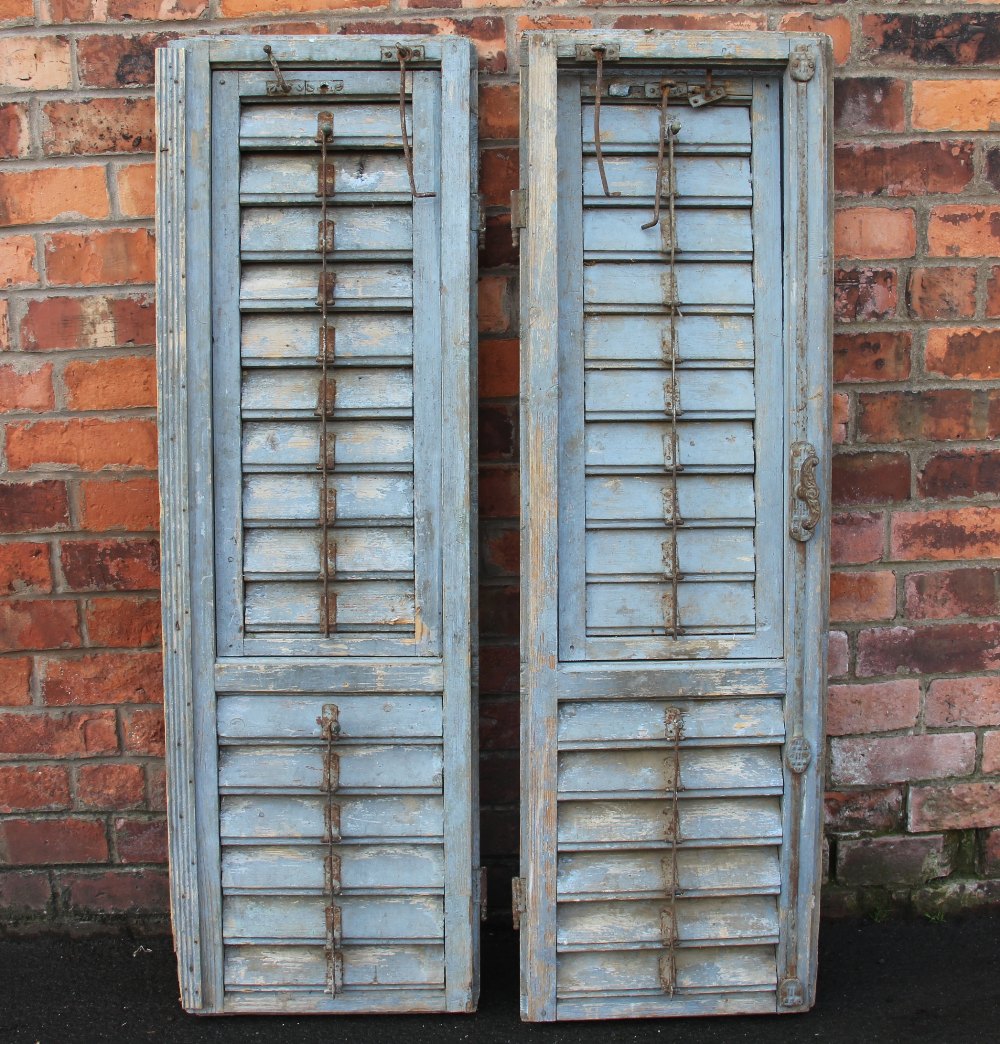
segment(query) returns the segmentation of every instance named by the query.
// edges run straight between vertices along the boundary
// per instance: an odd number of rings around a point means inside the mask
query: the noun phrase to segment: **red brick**
[[[84,233],[64,232],[46,236],[45,245],[46,267],[50,284],[64,286],[82,285],[151,283],[154,276],[154,244],[152,231],[145,229],[114,229]]]
[[[138,703],[162,702],[163,697],[162,664],[159,652],[143,653],[109,653],[93,654],[77,659],[50,659],[45,662],[42,686],[42,696],[45,703],[51,706]]]
[[[517,518],[519,513],[518,475],[516,470],[505,467],[480,470],[479,479],[479,511],[481,519],[498,518]]]
[[[55,810],[68,807],[70,799],[68,770],[60,766],[0,765],[0,812],[5,813],[48,810]]]
[[[850,734],[892,731],[915,727],[919,715],[921,694],[920,683],[915,680],[898,680],[867,684],[833,685],[829,690],[827,713],[827,730],[829,735],[837,736]]]
[[[512,584],[504,587],[485,586],[480,590],[479,611],[479,627],[482,637],[490,639],[513,640],[517,638],[519,626],[518,588]]]
[[[593,20],[590,16],[552,14],[531,16],[521,15],[517,17],[516,26],[516,32],[518,36],[528,31],[538,30],[589,29],[593,27]],[[430,0],[431,4],[435,0]]]
[[[839,883],[847,885],[876,885],[898,887],[902,885],[918,885],[937,878],[948,876],[951,869],[944,845],[944,838],[940,835],[924,837],[887,837],[852,839],[845,838],[838,841],[836,875]]]
[[[52,577],[49,556],[49,546],[44,543],[16,542],[18,543],[0,544],[0,595],[38,594],[52,592]]]
[[[987,294],[986,309],[986,316],[993,318],[1000,317],[1000,265],[990,269],[986,287]]]
[[[153,420],[105,420],[89,419],[55,420],[7,425],[6,440],[8,464],[11,470],[23,470],[34,466],[65,465],[89,472],[118,467],[152,469],[156,467],[156,428]]]
[[[924,391],[902,392],[882,392],[858,395],[858,439],[863,442],[887,443],[910,441],[976,439],[985,437],[986,408],[981,396],[967,389],[934,389]]]
[[[31,21],[34,17],[34,6],[32,0],[0,0],[0,21],[11,22],[22,20]]]
[[[389,34],[395,35],[418,34],[453,34],[471,39],[477,51],[479,71],[486,73],[501,73],[507,71],[506,38],[506,23],[501,16],[485,16],[466,19],[435,17],[431,18],[387,21],[381,18],[349,23],[341,26],[337,32],[348,35]]]
[[[481,647],[480,660],[480,688],[483,693],[511,695],[519,693],[519,682],[520,660],[519,650],[516,644],[510,645],[485,645]]]
[[[847,393],[837,392],[832,395],[831,403],[832,423],[832,443],[837,444],[842,444],[848,441],[848,429],[851,413],[851,406],[850,397]]]
[[[10,482],[0,483],[0,533],[26,533],[65,528],[69,522],[68,496],[65,483],[56,479],[34,482]]]
[[[842,333],[835,335],[833,348],[834,380],[839,382],[889,381],[904,380],[910,375],[912,335],[908,332],[869,332],[853,334]]]
[[[10,102],[0,104],[0,158],[22,158],[28,155],[30,147],[30,136],[28,124],[28,115],[26,106],[19,103]]]
[[[518,575],[520,534],[518,529],[505,529],[484,534],[482,542],[481,570],[483,575],[493,577],[500,576],[509,577]]]
[[[1000,15],[985,10],[971,14],[964,13],[930,14],[865,14],[862,19],[862,29],[866,45],[865,59],[875,63],[926,65],[962,65],[995,64],[1000,57]]]
[[[1000,667],[1000,623],[961,623],[917,627],[889,627],[861,631],[858,636],[856,673],[860,677],[898,674],[959,673],[994,670]]]
[[[81,808],[122,810],[142,805],[145,797],[145,777],[142,765],[120,762],[105,764],[92,764],[81,766],[77,771],[77,798]]]
[[[154,149],[154,108],[152,98],[92,98],[80,102],[52,101],[43,105],[42,146],[46,154],[55,156],[112,153],[151,153]]]
[[[67,406],[73,410],[113,410],[137,407],[154,407],[156,403],[156,375],[154,358],[145,356],[117,356],[113,358],[90,361],[71,361],[62,373],[68,392]]]
[[[933,727],[949,727],[954,726],[977,727],[1000,725],[1000,677],[995,676],[938,679],[931,682],[927,694],[925,709],[925,720],[927,725]]]
[[[1000,451],[972,449],[962,450],[949,450],[934,454],[925,463],[918,476],[918,491],[921,496],[944,498],[1000,493]]]
[[[832,791],[825,794],[825,823],[828,830],[840,832],[875,831],[883,832],[901,829],[903,817],[903,795],[900,786],[877,790],[849,791]]]
[[[1000,731],[992,731],[983,734],[983,748],[981,770],[984,774],[1000,774]]]
[[[478,374],[480,399],[503,398],[513,398],[518,395],[519,377],[519,342],[515,340],[484,340],[479,341],[479,361]]]
[[[36,251],[34,237],[29,235],[0,236],[0,289],[12,289],[34,285],[39,282],[39,275],[36,265]]]
[[[986,877],[1000,877],[1000,828],[983,831],[983,839],[981,865],[980,870]]]
[[[124,530],[132,532],[158,529],[159,504],[157,483],[155,479],[138,478],[125,480],[85,480],[80,483],[80,527],[86,530],[97,531]]]
[[[68,88],[72,85],[70,42],[65,36],[30,37],[19,33],[0,38],[0,91],[34,91],[57,90]]]
[[[336,10],[364,8],[376,8],[388,6],[389,0],[221,0],[221,13],[228,17],[236,17],[263,14],[277,14],[281,15],[313,11],[320,12]]]
[[[479,332],[484,333],[506,333],[511,326],[509,281],[505,276],[481,276],[478,284]]]
[[[925,353],[925,367],[930,372],[953,378],[994,380],[1000,377],[1000,330],[973,328],[933,328],[928,331]]]
[[[785,15],[777,27],[783,31],[816,33],[828,35],[831,39],[835,64],[839,66],[847,63],[851,49],[851,25],[847,18],[839,15],[830,17],[819,16],[808,12]]]
[[[15,911],[37,913],[45,911],[53,896],[47,872],[0,872],[0,910],[6,921]]]
[[[10,304],[9,300],[5,298],[0,303],[0,352],[12,350],[13,346],[11,339],[10,316]]]
[[[924,832],[942,830],[958,830],[1000,826],[1000,782],[954,783],[948,787],[932,786],[911,788],[909,810],[909,830],[913,832]]]
[[[164,756],[164,726],[162,710],[155,708],[151,709],[130,709],[123,712],[123,735],[124,749],[132,753],[160,757]]]
[[[13,366],[0,366],[0,411],[7,413],[14,412],[42,412],[54,409],[54,393],[52,383],[52,367],[50,363],[34,369],[22,372]]]
[[[917,80],[912,83],[912,123],[915,130],[986,131],[994,129],[997,108],[1000,104],[1000,81],[993,79],[947,79],[943,80]]]
[[[897,144],[892,143],[866,144],[844,143],[836,146],[834,156],[834,176],[836,191],[843,196],[869,196],[900,197],[933,193],[960,193],[973,179],[973,143],[957,141],[922,141]]]
[[[832,630],[829,634],[828,647],[828,676],[832,678],[847,675],[849,668],[849,649],[848,636],[843,632]]]
[[[899,560],[936,560],[990,558],[1000,557],[1000,514],[995,507],[967,507],[950,510],[899,512],[892,520],[890,542],[892,558]]]
[[[517,424],[517,410],[515,406],[506,404],[481,405],[478,412],[479,421],[478,434],[479,460],[511,460],[516,452],[515,435]]]
[[[0,714],[0,753],[13,756],[56,757],[89,757],[117,753],[118,745],[114,710],[105,710],[59,714],[48,712],[12,712]]]
[[[132,20],[139,21],[162,20],[185,20],[199,17],[207,8],[209,0],[45,0],[43,7],[43,19],[53,22],[95,22]]]
[[[837,269],[835,273],[834,298],[834,315],[837,322],[874,321],[889,318],[894,315],[897,307],[897,272],[893,269],[876,270],[871,268],[855,269]]]
[[[910,462],[907,454],[898,452],[835,454],[833,465],[832,497],[835,504],[849,504],[893,502],[905,501],[909,498],[910,482]]]
[[[0,706],[19,706],[30,705],[32,700],[31,687],[32,661],[30,657],[2,657],[0,661]]]
[[[119,862],[124,864],[147,863],[167,863],[167,836],[166,823],[162,818],[153,820],[118,817],[113,821],[114,843]]]
[[[514,750],[518,749],[519,725],[519,709],[517,701],[507,697],[487,699],[480,702],[479,729],[479,740],[482,750]]]
[[[832,562],[838,565],[853,564],[865,564],[877,561],[881,558],[885,541],[885,518],[881,512],[858,512],[835,515],[832,520],[831,545],[831,554]]]
[[[136,870],[110,870],[97,874],[61,874],[57,882],[63,893],[65,902],[71,909],[103,914],[144,913],[167,913],[169,900],[166,870],[140,869]]]
[[[959,205],[942,205],[931,209],[928,224],[928,247],[930,256],[947,257],[988,257],[1000,254],[1000,207],[995,206]]]
[[[1000,615],[1000,590],[997,583],[1000,576],[995,568],[983,567],[909,574],[905,581],[905,608],[907,616],[913,619],[942,619],[960,616],[987,616]]]
[[[86,627],[90,645],[95,646],[130,648],[140,648],[146,646],[159,646],[161,637],[161,616],[160,603],[158,598],[108,597],[90,600],[85,609]]]
[[[509,206],[511,192],[517,188],[519,183],[519,153],[517,148],[483,149],[481,156],[480,190],[482,194],[484,204],[488,206]]]
[[[971,733],[948,733],[943,734],[833,739],[831,743],[831,778],[835,784],[859,785],[881,784],[943,778],[970,774],[975,767],[976,737]]]
[[[148,806],[150,811],[165,812],[167,807],[166,790],[166,776],[165,769],[162,763],[151,762],[146,765],[147,776]]]
[[[896,610],[896,593],[895,574],[890,571],[875,572],[836,572],[830,576],[830,619],[835,622],[854,622],[892,619]]]
[[[835,250],[838,257],[862,258],[902,258],[914,256],[916,248],[916,233],[914,212],[907,208],[892,209],[881,207],[857,207],[838,210],[835,215],[834,230]]]
[[[481,270],[517,265],[519,258],[519,248],[514,244],[511,234],[511,225],[509,212],[498,214],[486,214],[485,219],[485,236],[482,248],[479,252],[479,266]]]
[[[155,210],[155,168],[153,164],[138,163],[125,166],[118,169],[115,176],[119,210],[124,218],[152,218]]]
[[[15,226],[66,220],[109,217],[110,209],[105,170],[101,165],[80,167],[52,167],[0,173],[0,226]]]
[[[11,866],[28,865],[49,865],[105,862],[108,857],[108,847],[103,823],[94,820],[74,818],[36,820],[22,819],[10,819],[0,822],[0,852],[4,853],[6,862]]]
[[[915,268],[910,273],[907,285],[906,298],[907,307],[911,315],[916,318],[938,320],[973,317],[976,307],[976,270],[972,268],[943,266],[939,267]]]
[[[124,591],[156,589],[159,584],[159,546],[157,540],[147,539],[131,540],[64,541],[61,546],[61,563],[66,582],[71,589],[79,591]]]
[[[65,600],[16,600],[0,603],[0,652],[13,652],[78,647],[80,642],[76,602]]]
[[[123,35],[115,33],[80,36],[77,41],[77,63],[81,85],[97,87],[133,87],[152,86],[154,79],[154,51],[176,37],[177,33],[147,33],[140,35]]]
[[[903,82],[889,78],[873,77],[837,78],[834,87],[834,123],[837,130],[855,133],[902,130],[904,126],[904,109],[905,87]]]
[[[155,320],[152,300],[146,296],[119,298],[98,296],[94,297],[52,297],[29,301],[20,327],[21,347],[27,351],[102,348],[122,346],[151,345],[155,342]]]
[[[749,31],[766,29],[766,15],[744,12],[728,12],[716,14],[703,13],[655,15],[627,15],[617,18],[613,25],[617,29],[667,30],[683,31],[688,30],[709,30],[714,29],[734,31]]]
[[[479,88],[479,135],[481,139],[517,139],[519,135],[519,90],[517,84],[482,84]]]

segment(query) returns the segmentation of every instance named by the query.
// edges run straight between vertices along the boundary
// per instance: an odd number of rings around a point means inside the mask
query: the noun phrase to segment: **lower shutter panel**
[[[380,1012],[470,1010],[476,1004],[478,928],[471,917],[478,863],[470,723],[474,718],[471,455],[473,216],[467,179],[472,153],[471,47],[463,41],[271,39],[175,46],[170,59],[212,87],[211,391],[202,416],[189,401],[188,419],[211,430],[212,461],[201,460],[214,532],[214,633],[191,636],[214,647],[211,687],[196,694],[212,745],[195,772],[205,862],[198,907],[203,969],[181,969],[186,1007],[202,1011]],[[168,621],[183,615],[183,605],[167,605]],[[176,890],[175,909],[193,900]]]
[[[782,219],[781,202],[796,195],[781,167],[782,127],[797,88],[775,56],[754,70],[719,52],[706,72],[715,37],[540,33],[529,35],[521,82],[527,142],[523,155],[522,314],[551,317],[525,330],[523,415],[522,766],[522,1016],[535,1020],[764,1012],[802,1008],[812,991],[819,779],[815,762],[801,773],[790,768],[789,744],[816,751],[822,732],[821,668],[802,671],[803,656],[822,664],[822,613],[803,607],[803,591],[826,570],[821,534],[805,553],[789,534],[785,477],[796,427],[808,423],[811,440],[825,429],[825,361],[803,356],[794,326],[782,327],[786,286],[780,263],[798,216]],[[750,35],[741,48],[748,63],[770,37]],[[815,409],[800,400],[807,386]]]

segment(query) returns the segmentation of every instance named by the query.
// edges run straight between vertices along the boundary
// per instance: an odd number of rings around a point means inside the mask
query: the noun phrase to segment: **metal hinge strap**
[[[514,930],[520,930],[521,926],[521,920],[526,912],[526,894],[525,879],[521,877],[516,877],[512,879],[512,913]]]

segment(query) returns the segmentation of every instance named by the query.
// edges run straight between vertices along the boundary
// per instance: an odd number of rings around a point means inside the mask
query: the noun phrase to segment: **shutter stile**
[[[789,69],[790,48],[803,40],[817,67],[826,61],[823,43],[779,34],[656,34],[526,33],[522,63],[522,201],[522,315],[555,317],[524,330],[522,499],[525,517],[522,551],[522,1016],[530,1021],[800,1010],[813,1002],[819,851],[819,772],[799,750],[821,742],[824,646],[826,512],[816,513],[827,465],[827,167],[813,164],[820,194],[801,211],[780,155],[795,134],[809,135],[817,158],[828,149],[821,76],[800,108]],[[785,256],[812,284],[808,316],[788,311],[805,285],[782,274]],[[789,508],[786,486],[790,458],[809,460]],[[535,460],[535,443],[558,444],[557,460]]]
[[[203,723],[211,712],[211,751],[194,773],[199,823],[171,820],[173,835],[199,830],[200,859],[216,864],[195,893],[174,891],[174,910],[195,907],[208,969],[180,968],[188,1010],[223,1012],[382,1012],[470,1010],[476,1005],[478,930],[468,909],[478,862],[469,722],[474,718],[469,415],[473,382],[474,312],[444,307],[444,280],[475,286],[471,197],[442,175],[444,163],[469,172],[473,153],[472,52],[467,41],[392,41],[377,39],[278,38],[219,40],[172,45],[173,59],[211,79],[212,122],[186,143],[186,166],[207,174],[212,184],[211,235],[211,322],[187,332],[187,353],[211,355],[211,395],[188,401],[184,422],[211,432],[212,454],[189,460],[200,491],[193,543],[214,548],[214,630],[193,640],[214,643],[213,668],[193,695]],[[464,542],[441,516],[443,501],[466,505]],[[161,229],[191,222],[198,203],[189,197],[183,215],[161,203]],[[188,627],[185,604],[167,600],[164,627]],[[161,73],[161,120],[180,103]],[[184,183],[183,149],[160,185]],[[176,499],[165,497],[165,525],[178,525]],[[181,399],[186,388],[164,382],[164,399]],[[191,562],[176,554],[163,568],[187,570]],[[444,567],[443,548],[448,538],[457,569]],[[456,245],[446,273],[441,245]],[[170,799],[185,780],[172,777]],[[401,48],[420,61],[397,60]]]

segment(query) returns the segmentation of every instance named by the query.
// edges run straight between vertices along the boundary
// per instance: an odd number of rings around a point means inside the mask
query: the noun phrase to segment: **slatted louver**
[[[168,684],[175,917],[185,1006],[194,1011],[326,1012],[470,1010],[476,1002],[478,860],[473,762],[474,675],[470,402],[474,373],[473,65],[469,43],[456,40],[271,38],[177,44],[160,61],[161,138],[169,150],[161,165],[162,398],[177,412],[164,417],[164,496],[168,575],[188,575],[192,592],[167,592],[164,612],[180,658],[191,648],[193,707],[182,683]],[[187,250],[187,299],[178,284],[170,250]],[[192,295],[191,273],[204,264],[208,253],[212,276]],[[211,93],[211,122],[200,122]]]
[[[530,34],[521,91],[527,135],[523,173],[522,314],[542,317],[525,331],[522,644],[524,661],[522,1007],[531,1020],[794,1010],[811,1003],[813,980],[822,689],[825,552],[799,444],[815,466],[827,459],[826,320],[826,123],[804,124],[801,91],[821,107],[823,76],[796,78],[801,44],[815,67],[826,53],[811,37]],[[792,524],[805,510],[808,535]],[[819,191],[807,216],[804,193]],[[811,170],[797,156],[809,143]]]

